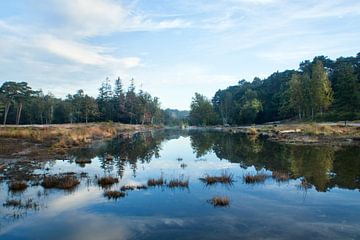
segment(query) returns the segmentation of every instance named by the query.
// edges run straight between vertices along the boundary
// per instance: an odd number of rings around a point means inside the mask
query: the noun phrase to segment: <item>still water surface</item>
[[[15,163],[1,174],[0,191],[0,239],[262,239],[360,239],[360,147],[299,146],[278,144],[263,140],[230,133],[194,131],[171,131],[167,130],[137,134],[130,138],[120,137],[108,142],[97,143],[90,148],[75,150],[67,160],[50,160],[46,162]],[[127,191],[125,197],[117,200],[108,200],[103,194],[105,190],[97,184],[97,179],[103,176],[119,177],[119,183],[111,186],[111,190],[118,190],[125,185],[147,184],[148,179],[162,177],[168,181],[175,178],[189,179],[189,188],[150,187],[146,189]],[[41,177],[61,173],[72,174],[80,179],[80,184],[73,190],[44,189],[41,185]],[[217,184],[207,185],[198,179],[207,175],[220,175],[225,172],[234,176],[234,184],[228,185]],[[13,192],[8,189],[10,179],[26,180],[29,186],[24,192]],[[268,175],[264,182],[246,184],[243,175],[260,173]],[[228,196],[231,204],[226,207],[215,207],[208,202],[215,196]],[[287,173],[291,177],[287,180],[279,181],[271,177],[273,172]],[[22,206],[8,206],[4,203],[9,200],[21,200]],[[85,159],[92,161],[87,164],[76,164],[75,159]],[[113,156],[112,160],[105,159],[109,154]],[[302,181],[307,183],[306,187],[300,185]]]

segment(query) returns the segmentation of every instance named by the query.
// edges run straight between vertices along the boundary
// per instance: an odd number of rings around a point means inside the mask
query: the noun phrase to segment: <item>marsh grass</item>
[[[171,179],[167,185],[170,188],[188,188],[189,186],[189,181],[190,180],[186,179],[187,180],[180,178],[176,179]]]
[[[290,177],[289,173],[286,172],[274,171],[272,173],[272,178],[276,180],[278,182],[285,182],[289,181]]]
[[[46,176],[41,184],[44,188],[48,188],[67,189],[71,189],[77,186],[80,182],[75,176],[67,175],[56,175],[52,176]]]
[[[128,184],[130,185],[126,185],[122,186],[120,190],[123,191],[130,191],[143,189],[147,189],[147,186],[145,185],[134,185]]]
[[[162,176],[156,179],[155,178],[151,179],[148,180],[147,184],[149,187],[162,186],[165,184],[166,184],[166,182]]]
[[[104,196],[108,198],[109,199],[117,199],[125,197],[126,193],[125,195],[125,192],[121,191],[105,191],[104,194]]]
[[[213,176],[206,174],[205,177],[201,178],[200,179],[200,180],[208,185],[212,185],[218,183],[225,184],[229,184],[229,185],[233,184],[234,180],[233,174],[225,172],[224,172],[219,176]]]
[[[247,184],[253,184],[266,182],[264,181],[270,176],[265,173],[259,172],[255,174],[251,174],[249,173],[244,175],[243,178],[244,182]]]
[[[215,198],[214,196],[211,200],[207,201],[215,207],[224,207],[229,206],[230,202],[230,198],[226,196],[225,197],[217,196]]]
[[[115,178],[111,176],[106,176],[108,177],[103,177],[98,180],[98,184],[103,187],[108,187],[114,184],[119,182],[118,178]]]
[[[11,182],[9,185],[9,190],[14,191],[12,192],[17,192],[24,191],[28,186],[26,182],[21,181],[19,182]]]
[[[39,204],[38,204],[33,201],[34,200],[30,198],[23,202],[20,200],[11,199],[6,201],[3,205],[5,207],[10,207],[22,209],[35,209],[35,210],[39,208]]]

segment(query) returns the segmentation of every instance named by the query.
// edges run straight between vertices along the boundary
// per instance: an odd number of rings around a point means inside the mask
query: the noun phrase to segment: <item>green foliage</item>
[[[41,91],[34,91],[24,82],[5,82],[0,88],[0,115],[3,119],[3,123],[43,124],[60,123],[75,123],[101,121],[144,124],[161,124],[164,120],[164,115],[160,108],[160,104],[159,99],[143,91],[135,92],[135,87],[133,79],[127,92],[123,92],[121,78],[116,79],[114,90],[112,90],[112,86],[108,77],[102,84],[99,90],[99,95],[97,99],[85,94],[83,90],[78,90],[74,95],[68,94],[65,100],[55,98],[51,93],[45,94]]]
[[[195,93],[195,95],[192,100],[191,105],[191,109],[189,115],[190,124],[195,125],[201,126],[212,125],[217,123],[218,119],[215,112],[213,111],[213,107],[211,101],[209,100],[204,96],[198,93]]]
[[[340,58],[334,61],[324,56],[315,57],[312,61],[307,60],[300,63],[299,71],[287,70],[283,72],[276,72],[262,80],[256,77],[251,83],[241,79],[238,85],[229,87],[223,90],[218,90],[212,100],[214,110],[221,118],[223,124],[244,124],[269,122],[292,118],[307,119],[321,119],[321,117],[335,119],[343,118],[356,119],[360,110],[360,63],[360,53],[355,57]],[[329,110],[332,114],[326,114]],[[337,112],[340,116],[335,116]]]

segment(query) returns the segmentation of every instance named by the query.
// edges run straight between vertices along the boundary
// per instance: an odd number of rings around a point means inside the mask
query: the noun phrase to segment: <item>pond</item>
[[[87,148],[73,150],[67,159],[42,161],[16,161],[0,174],[0,239],[241,239],[360,239],[360,148],[356,146],[341,147],[327,146],[285,145],[243,135],[211,131],[191,131],[164,130],[119,137],[110,141],[98,142]],[[62,187],[45,183],[50,176],[65,177],[78,181],[74,186]],[[103,176],[111,176],[119,181],[105,185],[99,184]],[[26,183],[27,187],[16,189],[11,185],[14,181]],[[110,191],[118,191],[122,196],[103,195]],[[221,204],[217,205],[216,196]]]

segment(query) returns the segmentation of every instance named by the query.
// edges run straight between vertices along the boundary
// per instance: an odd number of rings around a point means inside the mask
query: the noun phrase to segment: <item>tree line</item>
[[[104,121],[109,121],[133,124],[157,124],[164,123],[164,119],[169,119],[169,117],[165,117],[165,113],[160,107],[160,103],[158,97],[153,97],[148,93],[141,90],[137,91],[133,79],[128,89],[124,90],[121,78],[118,78],[112,84],[109,78],[102,82],[97,98],[88,95],[81,89],[74,94],[68,94],[65,99],[57,98],[51,93],[46,94],[41,90],[34,90],[25,82],[16,82],[8,81],[3,83],[0,88],[0,116],[3,124],[25,124],[82,123]]]
[[[308,60],[301,62],[298,70],[287,70],[280,72],[275,72],[265,79],[261,79],[256,76],[252,82],[244,80],[239,81],[237,85],[229,87],[223,90],[218,90],[211,100],[200,94],[196,93],[192,100],[189,120],[192,125],[234,124],[235,125],[270,122],[288,119],[313,120],[326,121],[349,120],[360,119],[360,52],[354,57],[341,57],[335,60],[332,60],[324,56],[317,56],[312,61]]]

